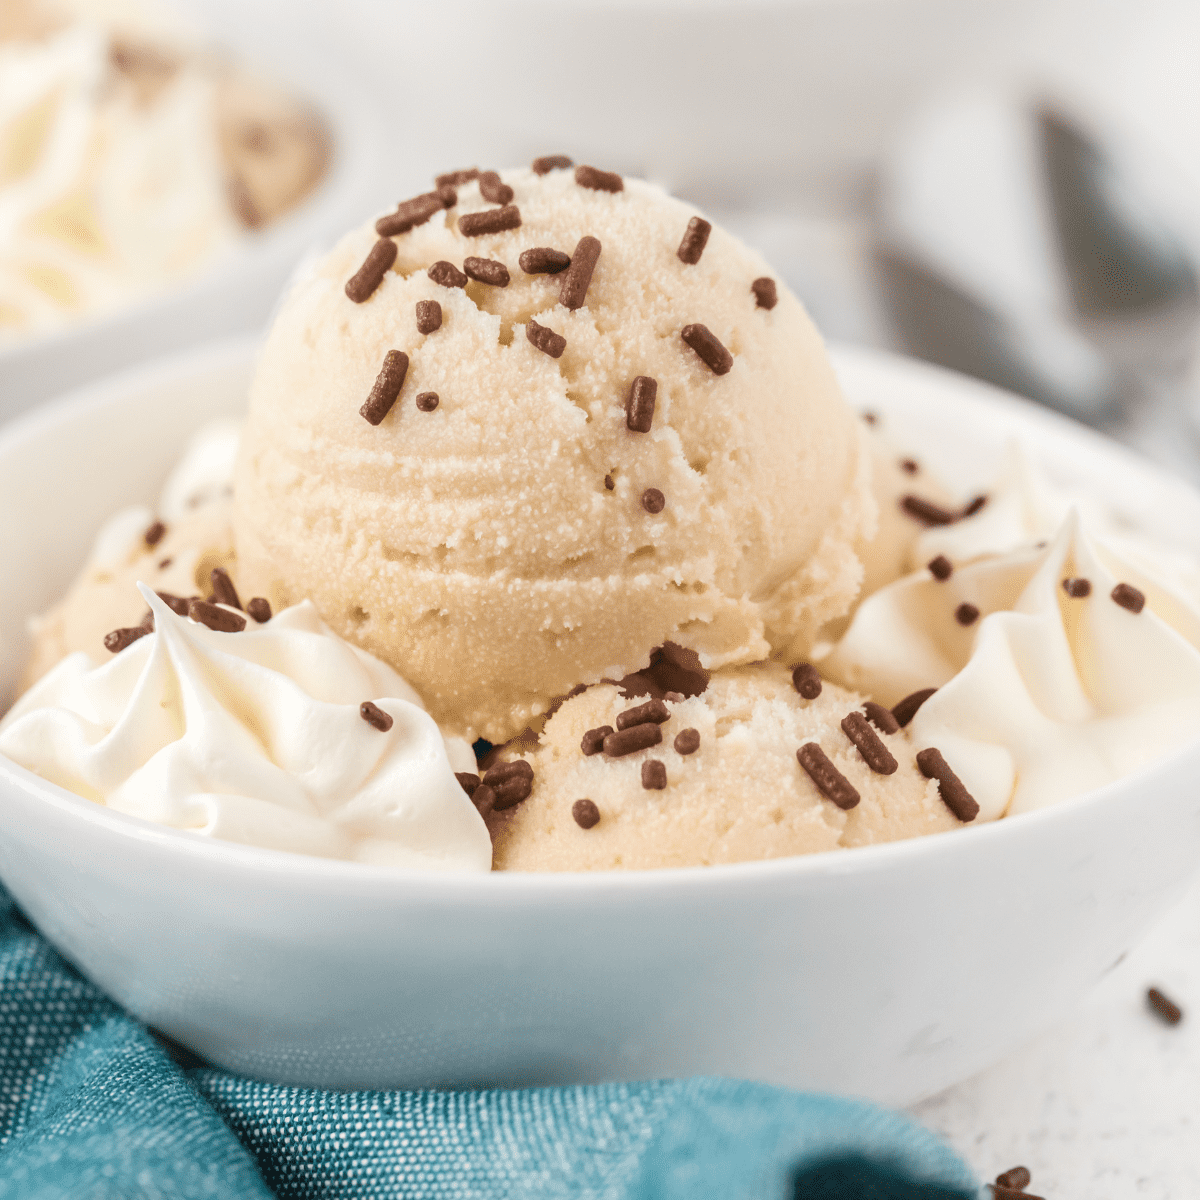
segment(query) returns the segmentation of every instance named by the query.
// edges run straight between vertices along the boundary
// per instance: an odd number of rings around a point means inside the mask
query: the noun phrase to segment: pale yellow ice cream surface
[[[757,308],[751,282],[771,272],[755,254],[716,228],[698,265],[686,265],[675,254],[694,208],[632,178],[618,195],[580,187],[568,169],[541,177],[522,169],[504,174],[523,218],[519,229],[477,238],[460,234],[459,217],[488,207],[474,182],[458,187],[458,205],[397,239],[396,265],[366,303],[351,303],[343,289],[377,239],[370,223],[350,235],[291,291],[269,337],[254,384],[236,483],[236,532],[242,587],[280,607],[308,596],[334,630],[389,662],[418,688],[436,719],[452,731],[503,741],[575,684],[619,677],[646,665],[652,650],[668,640],[696,649],[710,668],[778,655],[794,661],[825,623],[848,610],[862,574],[852,546],[875,526],[867,457],[816,332],[798,301],[782,286],[774,309]],[[547,246],[572,254],[583,235],[598,237],[603,248],[583,307],[571,312],[559,303],[562,275],[526,275],[517,264],[521,250]],[[440,259],[461,267],[467,255],[501,261],[511,274],[510,286],[439,287],[425,270]],[[358,413],[390,349],[411,359],[399,400],[379,426]],[[683,326],[705,324],[733,354],[732,370],[719,377],[680,339]],[[635,376],[658,380],[653,431],[630,432],[623,407]],[[567,339],[558,360],[536,349],[525,336],[531,316]],[[414,306],[423,299],[441,304],[442,328],[418,334]],[[641,503],[648,487],[663,492],[666,509],[654,516]],[[430,390],[440,397],[433,412],[418,411],[414,397]]]

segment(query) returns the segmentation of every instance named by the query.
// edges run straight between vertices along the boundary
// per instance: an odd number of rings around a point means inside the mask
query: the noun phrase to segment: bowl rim
[[[391,868],[221,840],[108,809],[41,777],[0,754],[0,793],[10,788],[99,834],[126,840],[202,864],[337,889],[403,892],[415,886],[432,899],[445,890],[465,899],[476,888],[513,896],[540,895],[551,889],[627,894],[705,888],[711,879],[726,886],[870,874],[933,855],[953,853],[951,838],[969,837],[973,846],[1037,835],[1035,831],[1075,822],[1086,809],[1096,809],[1097,818],[1133,793],[1154,794],[1155,784],[1192,758],[1200,765],[1200,733],[1126,776],[1052,805],[975,826],[966,826],[895,841],[764,860],[609,871],[479,872]],[[135,389],[178,378],[183,374],[250,363],[262,337],[243,335],[208,343],[138,365],[70,391],[0,426],[0,454],[55,428],[75,414],[100,408]],[[1056,432],[1080,438],[1145,470],[1152,464],[1139,454],[1063,416],[993,386],[941,367],[872,348],[834,344],[828,348],[836,371],[843,367],[955,388],[976,403],[1017,412]],[[1200,491],[1179,477],[1168,480],[1200,500]]]

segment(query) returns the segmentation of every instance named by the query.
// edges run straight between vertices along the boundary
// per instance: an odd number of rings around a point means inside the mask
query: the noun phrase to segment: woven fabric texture
[[[137,1200],[154,1198],[264,1200],[272,1196],[310,1200],[489,1200],[512,1197],[584,1200],[759,1200],[821,1200],[847,1195],[878,1200],[974,1197],[978,1188],[966,1166],[925,1130],[898,1115],[867,1104],[727,1080],[705,1079],[515,1091],[432,1092],[328,1092],[262,1084],[208,1069],[181,1070],[146,1031],[80,977],[21,919],[0,890],[0,1200]]]

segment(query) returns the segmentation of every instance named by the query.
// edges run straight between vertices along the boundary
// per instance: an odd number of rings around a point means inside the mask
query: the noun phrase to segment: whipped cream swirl
[[[155,629],[97,668],[83,652],[65,658],[16,703],[0,724],[0,752],[52,782],[123,813],[200,834],[260,846],[397,868],[488,871],[492,846],[484,823],[453,773],[475,770],[474,754],[462,739],[444,738],[412,689],[390,667],[334,635],[307,601],[288,609],[261,626],[249,619],[244,632],[222,633],[175,614],[145,585],[138,585],[154,615]],[[359,706],[369,699],[392,718],[391,728],[382,732],[360,717]]]

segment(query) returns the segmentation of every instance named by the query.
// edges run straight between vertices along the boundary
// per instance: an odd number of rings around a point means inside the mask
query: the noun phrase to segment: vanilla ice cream
[[[854,544],[872,533],[875,515],[862,436],[839,391],[820,338],[799,303],[753,252],[653,185],[586,169],[553,168],[455,180],[383,221],[351,233],[289,295],[268,338],[254,383],[236,483],[236,534],[241,585],[283,607],[307,596],[337,632],[397,666],[447,728],[496,741],[513,734],[569,688],[637,671],[667,640],[695,650],[708,668],[803,653],[822,627],[848,610],[862,579]]]

